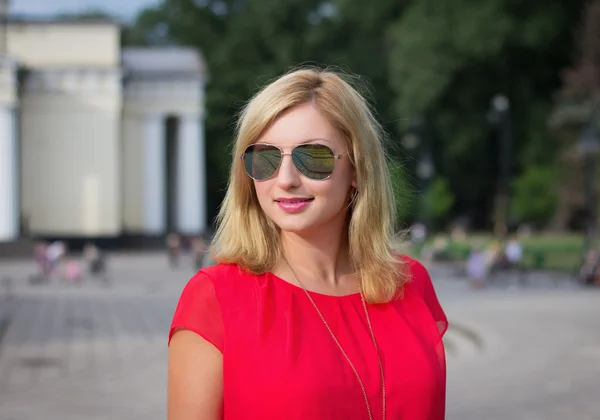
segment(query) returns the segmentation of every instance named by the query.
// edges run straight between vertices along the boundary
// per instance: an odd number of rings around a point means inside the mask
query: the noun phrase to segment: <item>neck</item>
[[[292,279],[296,275],[300,277],[300,281],[310,289],[318,289],[324,287],[328,289],[340,288],[345,289],[349,286],[341,284],[353,274],[353,270],[349,254],[348,237],[345,229],[338,229],[338,235],[328,229],[323,229],[313,235],[303,235],[287,232],[281,232],[281,245],[284,258],[278,266],[278,271],[292,274]]]

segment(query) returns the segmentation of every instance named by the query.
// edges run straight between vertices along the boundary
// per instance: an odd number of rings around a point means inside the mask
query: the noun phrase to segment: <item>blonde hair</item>
[[[237,133],[228,188],[217,219],[217,229],[211,248],[211,255],[217,262],[237,264],[242,270],[255,274],[262,274],[273,269],[281,257],[279,229],[262,211],[254,190],[253,182],[245,172],[240,158],[247,146],[254,143],[279,115],[296,106],[311,102],[341,132],[346,140],[350,159],[354,166],[359,191],[351,205],[348,230],[350,260],[360,279],[362,291],[368,303],[381,303],[388,302],[400,295],[406,279],[403,260],[394,252],[395,207],[385,151],[383,145],[384,134],[364,97],[341,75],[333,71],[310,68],[304,68],[287,73],[268,85],[254,96],[241,112],[237,125]]]

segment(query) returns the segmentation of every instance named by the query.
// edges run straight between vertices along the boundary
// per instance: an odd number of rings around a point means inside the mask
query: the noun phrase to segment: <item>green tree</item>
[[[439,176],[434,178],[430,186],[426,192],[424,198],[426,210],[435,228],[439,228],[443,226],[443,224],[448,216],[450,211],[454,205],[455,199],[448,182],[445,178]]]
[[[414,182],[411,182],[410,174],[405,170],[406,166],[397,160],[391,160],[387,163],[389,164],[390,175],[394,196],[397,220],[399,224],[405,224],[413,218],[417,214],[416,207],[417,203]]]
[[[479,223],[490,223],[492,197],[496,191],[498,138],[487,119],[491,98],[498,93],[504,93],[511,101],[514,173],[519,173],[533,163],[550,164],[556,160],[558,144],[549,140],[547,122],[553,93],[560,84],[559,71],[569,60],[573,44],[571,32],[579,17],[582,0],[571,1],[549,0],[541,7],[534,3],[500,0],[472,0],[460,1],[438,2],[422,0],[411,2],[409,8],[388,30],[390,45],[389,62],[391,81],[397,99],[395,103],[398,116],[426,115],[431,137],[435,142],[436,168],[451,184],[456,195],[455,212],[469,214]],[[398,118],[402,127],[406,119]]]
[[[514,214],[519,221],[533,224],[540,228],[546,226],[554,214],[558,204],[558,196],[556,191],[556,187],[559,176],[559,172],[555,167],[541,166],[531,166],[518,177],[514,180],[513,187],[514,191],[513,208]]]
[[[363,0],[164,0],[161,4],[140,14],[134,25],[125,31],[125,44],[146,45],[180,44],[196,47],[204,54],[211,77],[206,97],[208,113],[206,128],[209,174],[209,214],[214,216],[225,189],[235,117],[240,108],[258,88],[293,65],[311,63],[333,66],[363,76],[370,84],[368,96],[390,137],[393,160],[404,159],[398,140],[404,134],[409,117],[419,113],[426,122],[422,135],[432,147],[437,173],[449,183],[455,196],[452,212],[471,215],[479,226],[489,221],[497,175],[496,159],[497,137],[486,118],[491,98],[501,91],[510,97],[514,144],[514,171],[517,175],[531,165],[549,165],[555,160],[558,146],[547,134],[548,105],[560,83],[558,70],[567,66],[573,47],[572,28],[579,19],[579,9],[584,0],[548,0],[542,8],[536,3],[511,0],[452,0],[441,2],[429,0],[373,0],[366,6]],[[414,178],[413,172],[405,170],[406,179]]]

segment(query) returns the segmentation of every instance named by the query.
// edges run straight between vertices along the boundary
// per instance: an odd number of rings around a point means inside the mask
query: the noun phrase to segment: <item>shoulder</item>
[[[201,299],[203,300],[209,297],[213,299],[218,299],[220,292],[226,284],[227,280],[239,275],[239,270],[236,265],[226,264],[218,264],[201,269],[195,273],[188,281],[183,289],[181,303],[186,304]]]
[[[400,259],[410,268],[412,274],[415,275],[428,275],[426,269],[422,263],[415,259],[411,257],[404,255],[399,255]]]
[[[417,260],[405,255],[400,255],[399,257],[403,263],[403,268],[408,280],[406,284],[407,286],[412,287],[418,289],[419,292],[423,292],[424,288],[431,284],[431,279],[429,274],[427,270],[423,264]]]
[[[213,283],[219,283],[227,279],[235,279],[244,275],[242,271],[236,264],[227,264],[219,263],[204,268],[197,272],[196,276],[205,276],[209,278]]]
[[[182,291],[174,313],[169,334],[169,343],[175,332],[179,329],[189,330],[199,335],[212,344],[222,352],[224,343],[224,326],[222,306],[223,295],[217,286],[219,282],[214,280],[218,270],[210,270],[204,269],[197,272],[186,284]]]
[[[254,275],[245,271],[236,264],[228,264],[221,263],[206,267],[200,270],[191,278],[186,286],[186,289],[193,289],[202,290],[209,286],[214,291],[214,295],[220,300],[232,298],[240,295],[244,296],[248,290],[257,282],[252,279],[256,280],[262,277],[261,275]]]
[[[439,333],[443,336],[448,327],[448,322],[444,311],[440,304],[433,284],[430,276],[427,270],[423,264],[416,260],[406,256],[402,257],[409,269],[409,279],[405,287],[418,296],[426,305],[437,326]]]

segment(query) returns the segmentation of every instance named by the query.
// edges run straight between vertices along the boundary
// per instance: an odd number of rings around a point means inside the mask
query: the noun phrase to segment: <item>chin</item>
[[[300,234],[303,232],[307,232],[312,230],[318,227],[318,223],[312,223],[308,221],[304,220],[276,220],[275,222],[282,231],[291,233]]]
[[[298,217],[296,216],[278,218],[274,221],[281,230],[283,232],[294,233],[292,234],[301,235],[326,234],[330,229],[326,229],[336,222],[331,219],[303,217]]]
[[[277,207],[266,213],[267,217],[271,219],[279,228],[283,232],[287,232],[299,235],[317,232],[323,233],[329,225],[336,223],[337,217],[335,214],[331,214],[324,209],[318,208],[307,209],[307,211],[292,214],[286,213]]]

